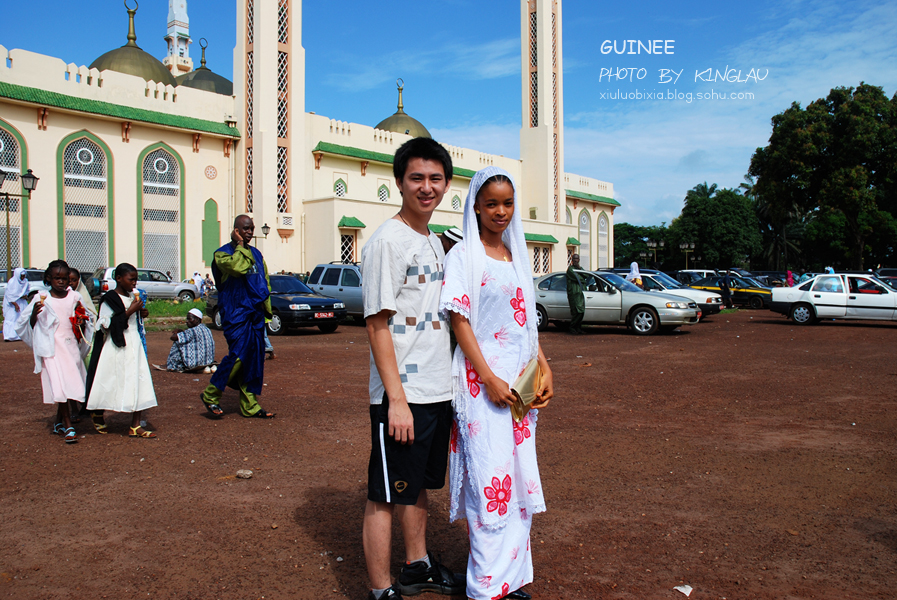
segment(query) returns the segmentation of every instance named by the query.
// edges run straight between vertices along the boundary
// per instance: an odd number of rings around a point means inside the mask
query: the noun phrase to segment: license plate
[[[321,312],[319,313],[315,313],[315,318],[331,318],[335,317],[333,312]]]

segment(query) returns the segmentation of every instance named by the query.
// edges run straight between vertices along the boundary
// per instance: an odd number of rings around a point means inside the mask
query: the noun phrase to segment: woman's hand
[[[541,409],[547,406],[554,394],[553,391],[553,375],[550,368],[546,371],[543,370],[543,374],[540,387],[536,394],[536,399],[532,405],[532,408]]]
[[[499,408],[509,408],[517,399],[510,390],[508,383],[497,376],[493,375],[483,380],[489,400]]]

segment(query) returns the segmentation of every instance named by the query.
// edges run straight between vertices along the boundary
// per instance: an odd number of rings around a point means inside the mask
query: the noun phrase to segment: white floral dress
[[[530,532],[532,514],[545,511],[535,448],[536,410],[531,411],[521,423],[515,423],[508,408],[499,408],[490,401],[480,377],[458,346],[455,360],[463,360],[467,380],[456,383],[454,405],[456,413],[450,443],[451,520],[467,517],[471,550],[467,570],[467,596],[476,599],[498,599],[531,582],[533,577]],[[482,279],[474,333],[483,355],[493,372],[510,386],[528,363],[531,346],[521,285],[533,284],[519,281],[512,263],[487,258]],[[440,306],[445,313],[454,311],[470,319],[471,295],[466,283],[463,247],[458,247],[446,257],[444,286]]]

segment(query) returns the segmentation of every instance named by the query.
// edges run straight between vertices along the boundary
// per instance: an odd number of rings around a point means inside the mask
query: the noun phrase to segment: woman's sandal
[[[65,428],[62,422],[58,422],[53,425],[53,428],[51,433],[54,435],[64,435],[65,432]]]
[[[250,418],[254,418],[269,419],[273,418],[277,415],[274,413],[270,413],[260,408],[257,412],[251,415],[250,414]]]
[[[67,444],[76,443],[78,442],[77,435],[74,427],[69,427],[64,430],[64,439]]]
[[[157,437],[154,432],[143,429],[139,425],[136,427],[130,427],[129,437],[142,438],[155,438]]]
[[[107,434],[108,430],[104,418],[102,414],[94,414],[91,416],[93,423],[93,425],[97,433],[102,434]]]

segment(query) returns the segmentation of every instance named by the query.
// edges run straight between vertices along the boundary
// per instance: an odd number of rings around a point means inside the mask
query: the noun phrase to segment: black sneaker
[[[428,553],[431,566],[427,568],[426,561],[417,561],[413,563],[404,565],[397,581],[393,586],[402,594],[410,596],[425,592],[433,592],[448,595],[463,595],[466,590],[466,575],[460,574],[454,574],[448,569],[436,561],[432,554]]]
[[[389,587],[379,599],[377,599],[372,591],[369,592],[369,600],[403,600],[402,596],[396,588],[395,584]]]

